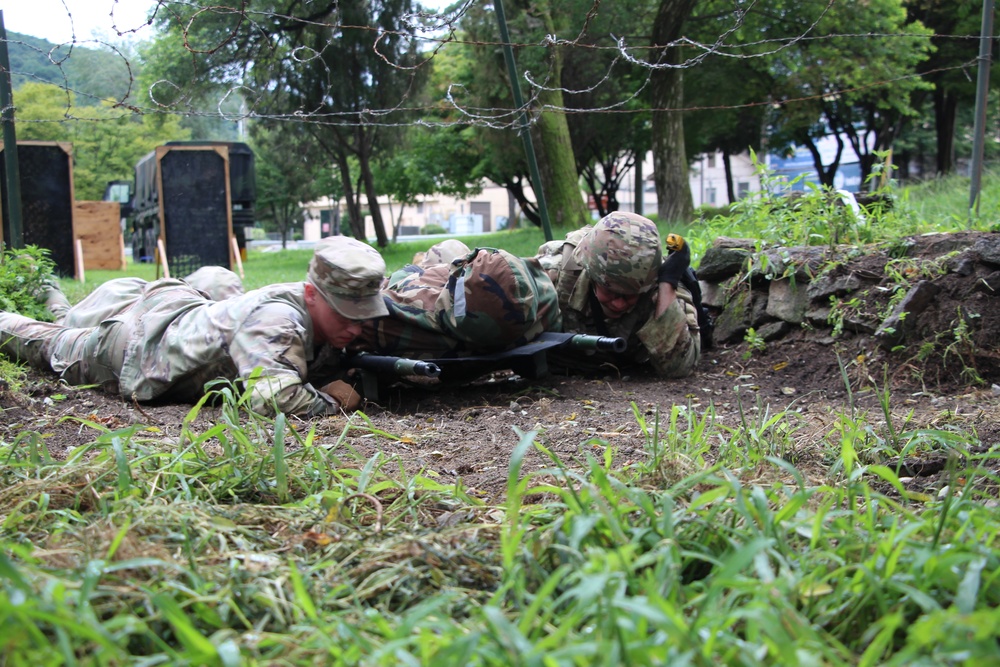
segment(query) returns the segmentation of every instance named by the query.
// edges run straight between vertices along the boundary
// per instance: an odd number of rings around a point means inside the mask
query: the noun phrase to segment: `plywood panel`
[[[120,205],[116,202],[94,201],[74,201],[73,217],[74,237],[82,241],[84,269],[125,270],[125,266],[120,221]]]

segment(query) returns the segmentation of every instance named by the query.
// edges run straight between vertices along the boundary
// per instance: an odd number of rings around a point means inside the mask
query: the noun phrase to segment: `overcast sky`
[[[113,28],[139,39],[149,39],[152,35],[152,27],[144,25],[147,11],[156,5],[156,0],[0,0],[6,31],[25,34],[46,39],[54,43],[70,42],[75,31],[77,41],[88,41],[97,37],[114,43],[120,39]],[[442,10],[454,0],[423,0],[422,5]],[[203,2],[207,6],[213,3]]]
[[[98,36],[110,41],[120,41],[113,27],[124,33],[142,27],[135,35],[141,39],[151,36],[151,27],[144,26],[146,11],[155,5],[155,0],[0,0],[6,32],[16,32],[46,39],[54,43],[71,42],[74,31],[78,41],[86,41]]]

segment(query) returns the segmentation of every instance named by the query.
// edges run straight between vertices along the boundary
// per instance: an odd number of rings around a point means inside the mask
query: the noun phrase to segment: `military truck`
[[[235,237],[239,253],[244,259],[246,251],[245,228],[254,224],[254,207],[256,196],[254,154],[248,145],[239,142],[175,141],[159,146],[141,159],[135,166],[134,192],[126,239],[131,242],[134,262],[150,262],[158,255],[157,241],[162,240],[172,273],[182,276],[206,265],[233,266],[230,238]]]

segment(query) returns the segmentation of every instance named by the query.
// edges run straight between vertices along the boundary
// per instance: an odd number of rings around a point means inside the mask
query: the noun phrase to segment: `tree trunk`
[[[635,214],[644,215],[644,185],[642,168],[644,159],[643,151],[637,149],[634,171],[634,178],[633,205]]]
[[[508,222],[507,229],[512,230],[518,228],[517,201],[513,193],[510,189],[507,189],[508,207]]]
[[[348,222],[353,236],[357,239],[361,240],[365,238],[364,227],[364,223],[361,217],[361,211],[354,193],[353,185],[350,172],[350,168],[346,154],[339,150],[337,156],[337,161],[344,187],[348,218]]]
[[[730,205],[736,201],[736,197],[734,188],[732,171],[731,156],[728,149],[723,149],[722,153],[724,166],[726,183],[728,204]]]
[[[582,196],[566,115],[560,112],[543,110],[548,105],[559,110],[565,106],[561,86],[563,58],[559,45],[551,46],[552,59],[548,89],[539,91],[538,101],[543,109],[537,121],[537,130],[541,140],[541,149],[539,159],[539,170],[550,219],[554,226],[575,228],[586,224],[589,219],[588,211]],[[546,10],[543,17],[550,35],[556,33],[551,14]]]
[[[375,186],[374,179],[371,169],[370,157],[367,150],[358,153],[359,165],[366,195],[373,223],[377,244],[380,248],[388,247],[388,239],[379,203],[377,199],[378,195]],[[367,240],[363,238],[358,240]]]
[[[958,101],[956,96],[948,91],[937,87],[934,92],[934,105],[937,146],[937,156],[936,161],[937,175],[944,175],[953,172],[955,167],[955,149],[954,140]]]
[[[833,161],[828,165],[824,165],[816,142],[810,137],[804,140],[803,144],[810,152],[821,185],[831,188],[834,188],[834,178],[838,170],[844,147],[843,141],[839,133],[835,133],[837,148]]]
[[[691,219],[694,207],[689,182],[683,127],[683,115],[679,109],[683,107],[683,70],[674,68],[663,68],[652,71],[650,83],[653,110],[652,119],[652,135],[654,166],[654,179],[658,200],[658,212],[661,222],[686,222]],[[691,13],[696,0],[661,0],[654,23],[651,46],[664,47],[656,55],[660,64],[677,63],[680,56],[678,48],[667,46],[679,37],[684,23]]]

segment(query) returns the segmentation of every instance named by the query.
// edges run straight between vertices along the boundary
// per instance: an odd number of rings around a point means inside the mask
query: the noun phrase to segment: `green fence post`
[[[528,122],[527,114],[522,97],[511,44],[508,31],[502,0],[495,0],[494,6],[501,37],[502,46],[510,80],[515,104],[518,110],[519,133],[521,134],[529,167],[532,183],[539,209],[545,239],[550,242],[553,238],[539,171]]]
[[[8,227],[11,238],[6,240],[10,247],[16,249],[23,248],[24,244],[23,240],[21,196],[12,93],[11,75],[6,33],[2,10],[0,10],[0,109],[2,113],[4,152],[8,196],[7,202]]]

